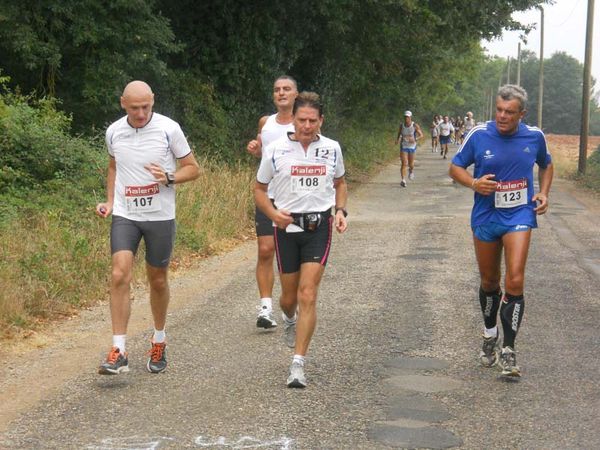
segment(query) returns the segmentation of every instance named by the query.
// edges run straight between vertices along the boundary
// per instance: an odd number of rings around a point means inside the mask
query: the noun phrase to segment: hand
[[[338,233],[344,233],[347,229],[347,220],[342,211],[340,210],[338,211],[337,211],[334,218],[335,222],[335,226]]]
[[[247,145],[247,151],[252,155],[258,158],[260,158],[262,155],[260,143],[255,139],[256,140],[251,140]]]
[[[276,226],[281,229],[286,229],[289,224],[293,223],[293,218],[289,212],[285,210],[278,210],[280,209],[276,210],[276,215],[273,219],[273,222],[275,222]]]
[[[168,183],[168,181],[165,170],[160,166],[154,163],[150,163],[152,164],[146,165],[144,166],[146,170],[148,170],[158,182],[166,186]]]
[[[535,212],[539,215],[541,215],[547,212],[549,206],[548,201],[548,199],[546,195],[541,193],[538,193],[533,196],[532,200],[540,203],[534,209]]]
[[[482,195],[488,196],[496,191],[497,182],[496,182],[491,179],[495,177],[495,174],[486,174],[477,179],[475,179],[472,188],[477,192]]]
[[[107,203],[98,203],[96,206],[95,211],[97,215],[103,218],[107,218],[112,212],[112,206]]]

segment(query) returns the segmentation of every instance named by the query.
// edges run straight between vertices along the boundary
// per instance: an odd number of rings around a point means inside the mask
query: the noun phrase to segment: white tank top
[[[409,149],[416,148],[417,143],[415,137],[415,123],[411,121],[411,126],[406,126],[403,122],[401,132],[402,136],[401,147]]]
[[[465,126],[465,131],[467,132],[471,130],[474,127],[475,123],[474,119],[472,117],[471,119],[465,118],[465,122],[464,120]]]
[[[283,125],[278,123],[276,119],[277,114],[273,114],[267,118],[267,120],[261,130],[260,137],[261,135],[262,148],[265,149],[268,145],[277,140],[283,137],[287,136],[287,132],[294,132],[294,128],[293,123]]]
[[[262,145],[262,152],[272,143],[283,137],[286,137],[288,132],[294,132],[295,130],[293,123],[285,124],[279,124],[276,119],[277,114],[273,114],[267,118],[267,120],[263,126],[260,133]],[[269,184],[268,191],[269,198],[273,199],[273,194],[271,186]]]

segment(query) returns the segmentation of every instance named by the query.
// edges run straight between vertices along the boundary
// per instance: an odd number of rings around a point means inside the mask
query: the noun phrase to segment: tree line
[[[579,134],[581,123],[581,113],[583,70],[583,64],[573,57],[564,52],[557,52],[544,60],[544,96],[542,104],[542,127],[545,131],[557,134]],[[481,75],[476,86],[479,93],[479,98],[473,98],[474,108],[479,118],[489,118],[489,106],[485,104],[486,93],[495,92],[499,84],[509,82],[516,83],[517,77],[517,68],[515,63],[509,65],[506,59],[495,57],[486,59],[481,67]],[[540,61],[534,52],[526,50],[521,54],[520,84],[528,91],[529,105],[528,110],[524,119],[529,124],[538,125],[539,75]],[[590,101],[590,134],[600,135],[600,112],[599,99],[597,95]],[[465,91],[465,97],[469,95]]]
[[[544,4],[544,0],[482,0],[475,4],[452,0],[321,0],[317,1],[275,0],[247,2],[236,0],[148,0],[115,0],[100,2],[93,0],[0,0],[0,69],[10,79],[9,86],[37,96],[57,98],[59,107],[72,116],[76,132],[93,133],[120,115],[118,97],[123,86],[132,79],[146,79],[157,93],[157,109],[179,121],[197,147],[214,157],[230,160],[240,156],[236,146],[254,132],[257,117],[270,110],[270,92],[273,79],[284,72],[297,78],[301,89],[315,90],[323,96],[331,118],[329,126],[356,121],[366,126],[395,119],[400,109],[432,111],[441,103],[455,106],[466,103],[457,86],[473,84],[483,60],[480,39],[499,36],[503,29],[524,29],[511,18],[511,13]]]

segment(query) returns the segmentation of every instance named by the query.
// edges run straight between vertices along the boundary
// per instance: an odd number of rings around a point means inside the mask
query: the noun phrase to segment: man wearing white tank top
[[[258,124],[258,134],[256,139],[250,141],[247,146],[247,152],[258,158],[262,158],[262,149],[266,148],[269,144],[287,135],[288,132],[294,132],[292,108],[298,93],[296,81],[292,77],[283,75],[275,80],[273,88],[273,101],[278,113],[261,117]],[[272,294],[274,282],[274,273],[273,266],[275,249],[273,236],[274,232],[273,223],[263,212],[256,208],[255,215],[255,220],[258,248],[258,256],[256,270],[256,277],[260,298],[260,304],[256,327],[268,329],[277,326],[272,314]],[[268,191],[269,198],[273,199],[270,187]]]

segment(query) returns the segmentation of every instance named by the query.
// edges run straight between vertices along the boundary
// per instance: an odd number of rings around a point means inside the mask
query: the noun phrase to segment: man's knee
[[[168,276],[166,270],[160,270],[154,269],[149,271],[149,275],[148,279],[151,289],[155,291],[162,291],[168,288]]]
[[[523,273],[519,273],[509,274],[507,273],[505,278],[506,290],[512,293],[519,294],[523,292],[524,284],[524,278],[525,278]]]
[[[266,261],[272,261],[274,254],[275,249],[274,242],[273,238],[266,238],[264,239],[259,239],[258,246],[258,256],[259,260]]]
[[[305,304],[308,306],[314,305],[316,301],[317,293],[317,287],[312,285],[301,285],[298,290],[298,300],[301,304]]]
[[[132,273],[131,269],[118,265],[113,265],[111,275],[112,284],[120,286],[125,285],[130,285],[132,278]]]
[[[481,274],[481,286],[484,291],[490,292],[498,288],[500,284],[500,276],[497,274]]]

